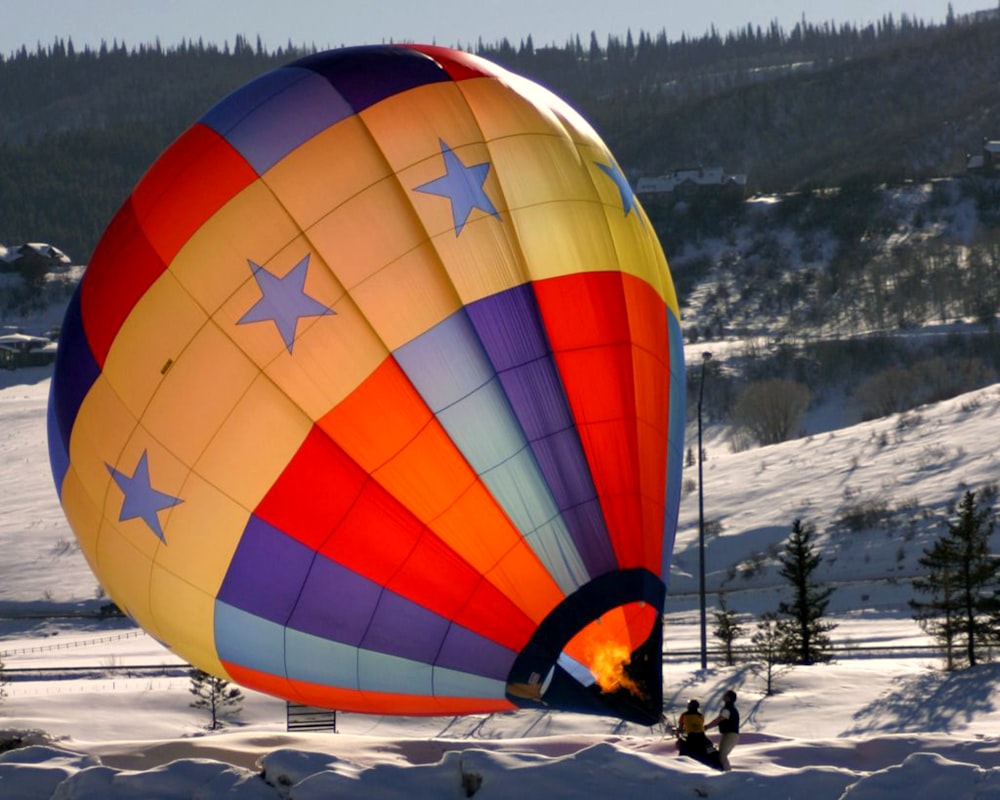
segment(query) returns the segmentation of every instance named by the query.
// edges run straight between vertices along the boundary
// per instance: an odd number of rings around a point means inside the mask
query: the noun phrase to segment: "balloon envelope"
[[[222,100],[164,152],[109,224],[66,314],[49,402],[50,459],[63,508],[96,575],[115,602],[154,636],[203,670],[296,702],[371,713],[458,714],[547,705],[656,722],[661,709],[661,617],[679,495],[684,417],[684,369],[677,302],[660,244],[618,165],[588,123],[552,93],[479,57],[431,46],[377,46],[318,53],[266,74]]]

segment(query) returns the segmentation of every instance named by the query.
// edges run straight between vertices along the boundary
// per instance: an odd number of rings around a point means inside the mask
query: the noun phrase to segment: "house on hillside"
[[[726,174],[722,167],[698,167],[677,169],[665,175],[641,178],[637,181],[635,189],[637,195],[649,195],[669,193],[679,197],[712,192],[738,192],[742,195],[745,191],[747,176],[743,174]]]
[[[70,266],[71,260],[65,253],[55,246],[45,243],[27,243],[22,245],[6,246],[0,245],[0,272],[6,271],[29,272],[47,272],[57,268]]]
[[[989,140],[984,138],[982,149],[979,153],[966,155],[966,168],[968,172],[983,174],[1000,174],[1000,140]]]
[[[20,333],[0,334],[0,368],[13,369],[20,367],[49,365],[54,362],[56,356],[57,344],[49,338]]]

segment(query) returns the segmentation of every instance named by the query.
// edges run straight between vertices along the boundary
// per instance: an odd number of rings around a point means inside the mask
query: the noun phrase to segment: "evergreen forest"
[[[747,173],[749,192],[779,192],[863,183],[877,184],[953,174],[963,169],[967,151],[977,151],[983,139],[1000,137],[1000,10],[994,9],[930,25],[904,15],[867,26],[799,23],[789,32],[775,24],[722,33],[712,29],[702,37],[671,40],[666,30],[629,32],[626,37],[576,37],[561,46],[535,47],[532,41],[458,44],[550,87],[590,119],[632,178],[698,165],[723,166],[728,173]],[[233,47],[186,41],[179,45],[107,43],[96,49],[76,49],[70,39],[18,50],[0,61],[0,242],[49,241],[68,252],[75,262],[86,264],[107,222],[152,161],[178,135],[225,94],[258,75],[307,53],[291,44],[270,52],[257,40],[237,34]]]

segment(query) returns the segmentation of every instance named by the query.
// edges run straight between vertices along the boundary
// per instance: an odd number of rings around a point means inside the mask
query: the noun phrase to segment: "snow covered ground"
[[[0,480],[4,484],[0,529],[0,655],[7,669],[92,666],[89,678],[9,680],[0,708],[0,740],[17,736],[34,745],[0,753],[0,799],[91,800],[261,798],[461,798],[563,797],[666,798],[714,797],[888,800],[907,796],[967,800],[1000,796],[1000,664],[947,674],[932,654],[843,653],[832,665],[790,668],[776,677],[776,695],[763,697],[763,679],[746,665],[700,669],[696,658],[680,655],[699,648],[697,576],[697,493],[684,496],[667,611],[665,680],[668,716],[677,715],[689,697],[699,697],[711,713],[727,688],[739,692],[744,731],[729,774],[714,773],[677,755],[666,732],[599,718],[552,712],[418,719],[339,714],[338,733],[286,734],[284,702],[248,692],[243,709],[221,732],[206,733],[204,712],[189,707],[188,680],[177,673],[177,658],[122,620],[32,617],[34,613],[96,607],[95,584],[59,508],[49,473],[44,434],[48,372],[42,368],[0,376]],[[819,577],[837,587],[830,606],[835,643],[895,646],[928,644],[905,607],[920,550],[936,537],[961,491],[997,482],[999,385],[913,412],[751,451],[731,453],[716,430],[707,432],[704,478],[706,518],[713,523],[706,554],[710,611],[725,590],[728,606],[747,618],[776,607],[781,591],[773,560],[795,517],[815,525],[824,560]],[[162,664],[172,675],[126,674],[120,667]],[[881,509],[874,527],[857,528],[851,512]]]

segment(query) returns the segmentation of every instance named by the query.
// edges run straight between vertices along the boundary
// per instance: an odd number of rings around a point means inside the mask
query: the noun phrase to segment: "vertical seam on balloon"
[[[464,306],[461,302],[461,298],[452,281],[450,273],[437,247],[435,246],[434,241],[415,208],[412,201],[412,188],[404,185],[400,179],[399,174],[394,169],[388,179],[395,182],[400,191],[400,195],[405,201],[405,205],[410,208],[413,216],[414,223],[424,232],[426,245],[435,253],[439,271],[448,279],[448,283],[452,288],[458,308],[458,312],[465,314]],[[539,563],[540,568],[545,574],[549,573],[528,540],[524,533],[520,531],[496,500],[491,493],[488,493],[490,497],[510,523],[513,530],[517,532],[518,536],[518,540],[513,543],[507,549],[504,555],[502,555],[494,562],[494,566],[486,571],[478,571],[480,576],[480,582],[486,581],[492,584],[496,589],[501,588],[493,581],[489,579],[491,574],[499,574],[499,567],[506,557],[518,547],[519,543],[523,543],[528,550]],[[363,117],[359,114],[359,119],[373,144],[377,149],[379,153],[384,154],[375,137],[371,135],[370,131]],[[482,483],[482,476],[477,473],[472,467],[467,458],[459,450],[458,452],[469,467],[470,474],[475,475],[478,481]],[[440,643],[434,664],[436,664],[441,653],[441,649],[446,641],[448,636],[447,631]],[[474,590],[473,592],[469,594],[459,612],[468,606],[475,594]],[[501,593],[506,596],[518,607],[522,607],[520,602],[514,598],[509,596],[506,592],[501,590]],[[428,535],[432,535],[440,541],[442,541],[438,535],[429,526],[426,530]],[[453,505],[458,502],[465,493],[471,490],[471,485],[462,494],[455,498]],[[523,256],[518,247],[518,264],[523,266]],[[482,135],[482,131],[480,131],[482,142],[489,153],[489,144]],[[439,425],[442,425],[437,414],[432,412],[432,415]],[[449,630],[452,625],[457,625],[454,619],[449,619]],[[452,548],[445,542],[442,542],[453,552]],[[456,90],[461,91],[460,87],[455,83]],[[493,366],[494,377],[496,377],[496,370]],[[517,424],[519,429],[522,430],[519,421]],[[434,673],[432,664],[432,682]],[[490,163],[492,167],[493,162],[491,157]],[[487,356],[487,362],[492,365]],[[413,390],[417,391],[415,385]],[[497,184],[499,187],[499,180]]]

